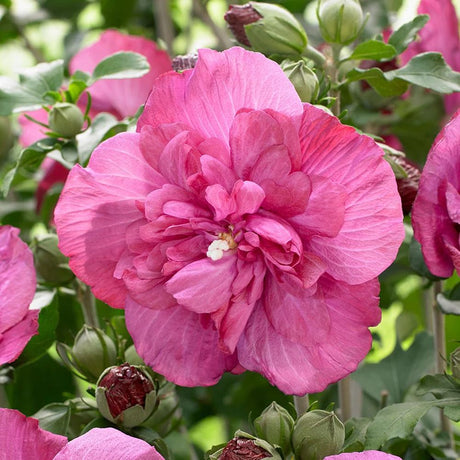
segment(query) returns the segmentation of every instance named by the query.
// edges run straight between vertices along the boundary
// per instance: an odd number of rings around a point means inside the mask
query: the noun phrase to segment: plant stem
[[[0,385],[0,408],[9,408],[9,402],[6,393],[4,385]]]
[[[446,361],[445,357],[446,349],[445,322],[445,318],[437,303],[437,297],[442,291],[442,281],[435,281],[433,284],[433,330],[435,345],[435,372],[438,374],[443,374],[446,370]],[[441,408],[440,418],[441,416],[441,427],[449,436],[451,448],[454,448],[452,426],[449,419],[444,414]]]
[[[326,57],[319,51],[310,45],[308,45],[302,54],[316,63],[318,66],[323,67],[326,61]]]
[[[209,13],[206,7],[202,2],[202,0],[193,0],[193,8],[194,12],[212,31],[216,37],[218,41],[218,46],[223,49],[231,47],[232,43],[228,35],[225,30],[220,27],[214,22]],[[157,0],[161,2],[165,0]]]
[[[99,321],[96,308],[95,299],[89,287],[83,283],[77,282],[77,297],[81,304],[85,323],[90,326],[99,328]]]
[[[153,10],[157,32],[157,37],[163,40],[167,48],[168,53],[172,56],[173,52],[173,46],[174,34],[172,21],[168,6],[168,2],[164,0],[153,0]]]
[[[340,415],[342,422],[344,422],[350,418],[352,414],[351,401],[351,379],[349,375],[338,382],[339,401]]]
[[[293,397],[294,401],[294,404],[298,418],[304,414],[307,410],[309,406],[309,396],[310,395],[306,394],[303,396],[295,396]]]

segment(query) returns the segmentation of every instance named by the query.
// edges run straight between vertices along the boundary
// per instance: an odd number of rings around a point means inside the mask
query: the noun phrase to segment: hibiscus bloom
[[[40,428],[37,420],[31,417],[26,417],[17,410],[7,409],[0,409],[0,451],[3,458],[19,460],[79,460],[83,458],[103,460],[162,460],[163,458],[155,449],[144,441],[127,435],[113,428],[95,428],[81,436],[69,442],[66,437],[49,432]]]
[[[9,226],[0,226],[0,365],[11,362],[17,359],[32,336],[37,334],[38,328],[38,310],[28,310],[34,296],[36,287],[36,278],[32,254],[29,248],[19,237],[19,229]]]
[[[325,457],[324,460],[401,460],[401,458],[384,452],[376,451],[364,451],[362,452],[344,453],[336,455]]]
[[[460,109],[443,129],[437,137],[428,155],[427,161],[422,172],[419,188],[412,210],[412,220],[415,238],[420,242],[425,261],[430,271],[440,277],[450,277],[455,268],[460,274],[460,246],[459,241],[460,207]]]
[[[451,0],[421,0],[417,12],[419,14],[427,14],[431,17],[425,26],[419,33],[420,41],[413,42],[401,56],[402,63],[405,64],[413,57],[418,54],[426,52],[438,52],[442,54],[446,62],[456,71],[460,71],[460,47],[459,24],[455,8]],[[455,93],[444,96],[444,101],[446,112],[450,117],[460,106],[460,93]]]
[[[295,90],[278,65],[261,55],[235,47],[221,53],[201,49],[196,67],[181,74],[170,72],[157,79],[138,124],[138,133],[122,133],[102,143],[93,154],[87,169],[76,166],[71,172],[54,214],[61,247],[76,275],[90,285],[95,295],[115,308],[125,308],[127,325],[140,355],[151,367],[177,384],[187,386],[216,384],[224,371],[240,372],[244,369],[260,372],[285,393],[317,392],[353,371],[370,348],[371,338],[368,327],[379,323],[377,276],[393,261],[403,237],[401,204],[392,172],[375,142],[317,108],[301,102]]]
[[[79,51],[71,60],[69,66],[71,74],[78,70],[91,73],[99,62],[105,58],[117,52],[124,51],[136,52],[145,56],[150,66],[149,72],[141,78],[100,80],[90,87],[92,102],[90,115],[93,117],[102,112],[109,112],[121,120],[128,116],[134,116],[139,108],[146,100],[157,76],[172,69],[171,60],[166,52],[157,48],[154,42],[142,37],[126,35],[116,30],[108,30],[103,33],[97,42]],[[65,183],[69,170],[53,159],[44,164],[45,175],[39,185],[37,193],[37,209],[40,209],[44,196],[51,186],[57,183]],[[21,133],[19,141],[22,146],[26,147],[44,137],[45,128],[29,120],[25,116],[20,116]],[[48,123],[48,113],[42,109],[37,111],[29,112],[28,115],[43,123]],[[86,98],[83,97],[80,105],[83,111],[86,106]]]

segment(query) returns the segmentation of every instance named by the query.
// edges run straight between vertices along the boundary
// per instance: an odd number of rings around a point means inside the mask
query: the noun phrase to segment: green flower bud
[[[303,460],[320,460],[327,456],[339,453],[342,448],[345,437],[345,429],[342,423],[333,412],[329,412],[322,410],[314,410],[303,415],[296,421],[292,437],[292,443],[296,459]]]
[[[111,422],[122,426],[128,428],[140,425],[150,417],[156,408],[157,404],[157,393],[153,381],[148,372],[144,372],[145,367],[141,366],[131,366],[126,363],[120,366],[114,366],[107,369],[101,376],[97,384],[96,395],[96,400],[98,408],[102,415]]]
[[[224,17],[230,28],[239,42],[251,47],[253,50],[268,54],[294,55],[301,54],[307,46],[307,36],[305,31],[301,25],[297,20],[289,11],[284,8],[274,4],[254,2],[250,2],[245,5],[231,5]]]
[[[290,443],[291,435],[294,425],[294,420],[286,409],[274,402],[272,402],[262,413],[261,415],[254,420],[254,428],[257,436],[267,441],[271,444],[280,446],[286,456],[291,450],[291,445]]]
[[[49,114],[48,123],[52,131],[53,131],[65,138],[72,138],[80,132],[84,123],[84,117],[80,109],[76,105],[68,103],[56,103],[53,107]]]
[[[207,455],[210,460],[259,460],[268,459],[281,460],[281,457],[273,446],[267,442],[242,431],[239,430],[235,433],[235,437],[231,440],[222,448]]]
[[[58,237],[52,233],[36,239],[33,245],[34,264],[38,275],[44,282],[55,285],[60,285],[68,283],[74,279],[74,275],[68,265],[68,258],[62,254],[58,247]]]
[[[316,75],[308,66],[304,59],[296,62],[290,61],[283,61],[281,66],[285,74],[289,79],[295,88],[302,102],[311,102],[315,100],[318,94],[319,88],[319,82]]]
[[[91,381],[95,382],[106,368],[116,363],[117,353],[114,341],[100,329],[84,325],[77,335],[71,351],[71,354],[78,370]]]
[[[330,43],[336,43],[344,45],[348,44],[355,40],[361,31],[364,21],[363,12],[360,5],[359,0],[322,0],[318,5],[317,14],[321,33],[324,39]]]
[[[458,347],[452,352],[450,356],[451,364],[452,374],[455,378],[460,380],[460,347]]]

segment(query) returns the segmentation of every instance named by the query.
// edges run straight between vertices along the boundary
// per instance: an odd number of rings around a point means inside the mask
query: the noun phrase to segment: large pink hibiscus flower
[[[28,247],[19,237],[19,229],[8,226],[0,226],[0,365],[11,362],[18,358],[24,348],[33,335],[37,334],[38,326],[37,321],[39,310],[28,310],[34,296],[36,287],[36,278],[32,254]]]
[[[69,442],[66,437],[49,432],[40,428],[37,420],[31,417],[26,417],[18,411],[9,409],[0,409],[0,459],[29,460],[79,460],[84,458],[88,459],[109,460],[162,460],[163,458],[155,449],[144,441],[129,436],[113,428],[95,428],[81,436]]]
[[[427,14],[431,17],[425,26],[419,33],[420,38],[419,41],[412,43],[408,48],[401,56],[404,65],[413,57],[417,54],[432,51],[441,53],[449,65],[456,71],[460,71],[460,46],[459,25],[455,8],[451,0],[421,0],[417,12],[419,14]],[[446,112],[450,117],[460,106],[460,93],[453,93],[444,97],[444,101]]]
[[[419,188],[412,210],[412,220],[415,238],[421,243],[423,255],[430,271],[435,275],[442,277],[450,277],[454,268],[460,273],[460,244],[459,240],[460,206],[460,109],[443,129],[436,139],[428,155],[427,161],[422,172]]]
[[[92,287],[94,294],[114,307],[125,308],[127,325],[140,355],[154,369],[181,386],[216,384],[224,371],[240,372],[243,368],[261,373],[286,393],[317,392],[354,370],[367,352],[372,341],[367,327],[379,323],[377,275],[391,263],[403,238],[401,205],[393,175],[375,143],[321,110],[301,103],[295,90],[278,65],[259,54],[234,47],[222,53],[201,49],[196,67],[181,74],[170,72],[157,79],[138,124],[138,133],[123,133],[104,142],[94,153],[87,169],[76,166],[71,172],[55,213],[61,248],[77,275]]]

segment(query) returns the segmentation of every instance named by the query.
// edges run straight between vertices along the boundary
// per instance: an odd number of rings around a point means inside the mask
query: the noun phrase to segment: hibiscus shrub
[[[37,459],[193,459],[205,456],[211,459],[455,459],[460,441],[460,333],[460,39],[456,8],[451,0],[420,0],[411,14],[397,2],[331,0],[233,4],[220,0],[25,2],[1,2],[0,91],[0,169],[2,200],[0,217],[0,458]]]

